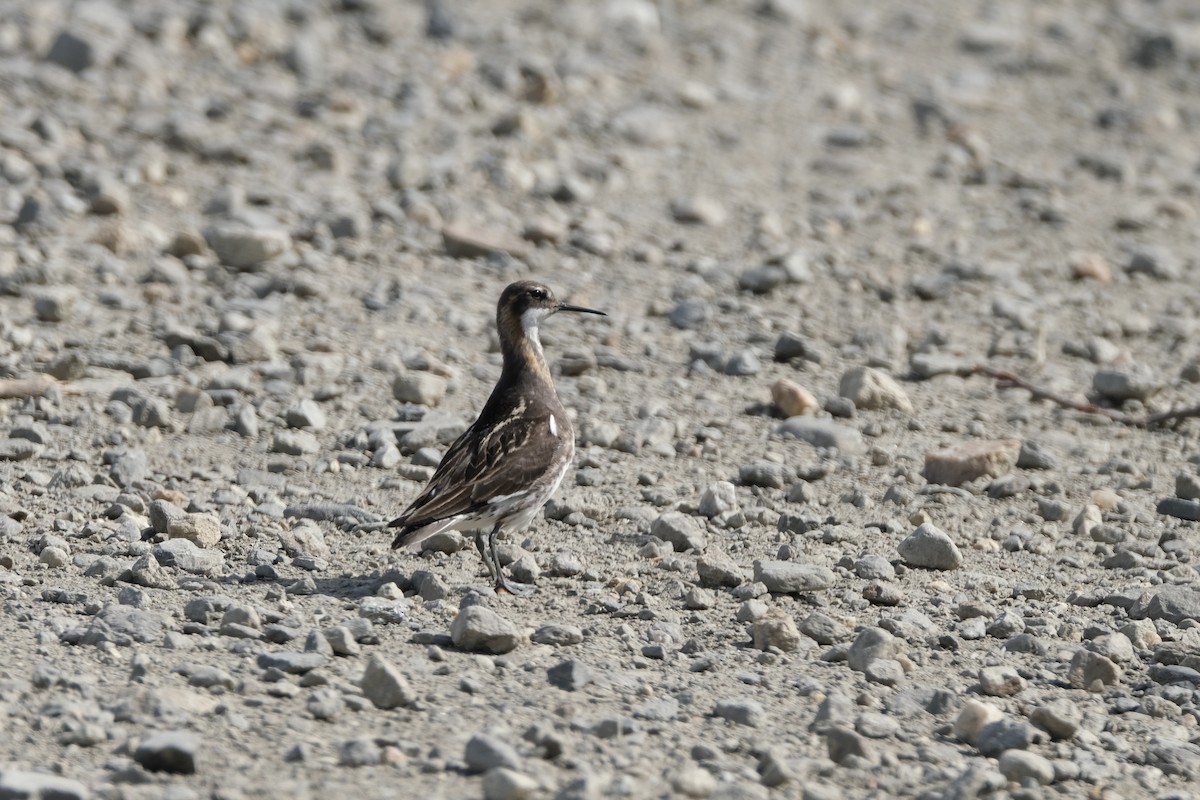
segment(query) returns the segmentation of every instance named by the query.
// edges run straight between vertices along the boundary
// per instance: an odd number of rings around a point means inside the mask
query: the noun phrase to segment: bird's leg
[[[490,550],[491,560],[489,567],[494,578],[496,591],[502,590],[514,595],[529,595],[537,591],[533,585],[512,581],[505,576],[496,549],[496,543],[501,527],[501,523],[497,523],[492,530],[488,537],[488,549]]]
[[[496,570],[485,543],[484,532],[482,529],[476,529],[474,537],[475,545],[485,565],[494,581],[496,580]]]

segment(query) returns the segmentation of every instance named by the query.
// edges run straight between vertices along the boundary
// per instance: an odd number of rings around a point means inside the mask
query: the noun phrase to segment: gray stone
[[[383,750],[374,739],[366,738],[358,738],[343,742],[338,749],[338,764],[345,767],[354,768],[379,765],[383,762]]]
[[[320,448],[320,441],[311,433],[304,430],[277,430],[274,434],[271,446],[272,452],[295,456],[301,456],[318,452]]]
[[[582,643],[584,636],[582,630],[575,626],[555,624],[545,624],[536,629],[531,636],[531,641],[538,644],[544,644],[559,647]]]
[[[511,745],[499,738],[489,734],[480,733],[472,736],[465,745],[464,760],[468,771],[474,773],[483,773],[495,768],[521,769],[521,760],[515,749]]]
[[[728,481],[718,481],[709,485],[702,494],[697,509],[700,515],[708,518],[712,518],[732,510],[736,510],[738,506],[736,487]]]
[[[547,677],[551,685],[566,691],[576,691],[593,682],[594,678],[592,671],[587,665],[575,659],[571,659],[560,663],[547,670]]]
[[[291,245],[291,239],[285,230],[271,227],[254,227],[235,222],[221,222],[205,227],[203,234],[208,245],[223,264],[236,269],[244,270],[253,269],[287,251]]]
[[[376,654],[369,659],[360,684],[363,694],[378,708],[386,710],[410,704],[416,697],[405,678],[394,665]]]
[[[1146,401],[1162,390],[1165,382],[1146,369],[1132,369],[1127,371],[1123,370],[1099,370],[1093,375],[1092,387],[1095,393],[1104,398],[1118,402],[1130,400]]]
[[[302,400],[295,406],[289,409],[286,414],[286,423],[293,428],[303,428],[311,430],[323,430],[327,423],[327,417],[323,409],[313,399],[307,398]]]
[[[1123,673],[1121,668],[1110,659],[1102,655],[1081,648],[1075,654],[1069,666],[1068,673],[1068,679],[1072,687],[1078,689],[1098,690],[1106,686],[1110,686],[1120,682]]]
[[[1154,589],[1138,598],[1128,612],[1131,619],[1163,620],[1176,624],[1188,619],[1200,621],[1200,590],[1189,586],[1174,586],[1166,585]]]
[[[997,757],[1004,752],[1015,749],[1024,749],[1045,738],[1043,734],[1023,720],[1017,720],[1007,716],[986,724],[980,729],[974,743],[981,754],[991,757]]]
[[[167,527],[167,535],[171,538],[180,538],[187,539],[200,548],[210,548],[215,546],[221,541],[221,531],[220,520],[215,514],[203,513],[182,514],[170,520]]]
[[[699,580],[702,586],[713,588],[728,587],[737,587],[745,581],[745,575],[734,561],[722,552],[713,548],[709,549],[697,559],[697,569]]]
[[[787,561],[771,561],[755,560],[754,565],[755,581],[763,583],[772,594],[800,593],[818,591],[830,588],[835,583],[835,576],[832,570],[826,567]]]
[[[456,647],[466,650],[472,650],[499,654],[506,653],[516,648],[520,643],[521,638],[519,630],[510,622],[502,618],[495,612],[483,606],[473,605],[461,610],[451,625],[451,638]]]
[[[739,467],[738,482],[744,486],[780,489],[790,484],[795,479],[795,470],[787,465],[766,461],[757,461]]]
[[[328,657],[319,653],[304,652],[280,651],[260,653],[257,657],[256,662],[261,669],[277,669],[289,674],[298,674],[302,675],[320,667],[327,663]]]
[[[1009,750],[1000,754],[1000,761],[997,765],[1002,775],[1010,781],[1026,786],[1031,783],[1037,783],[1041,786],[1048,786],[1055,781],[1054,764],[1051,764],[1049,759],[1024,750]]]
[[[762,705],[753,699],[743,698],[737,698],[717,702],[713,714],[718,717],[742,725],[750,727],[759,727],[766,720],[766,710]]]
[[[873,752],[867,739],[851,729],[835,725],[827,730],[825,735],[828,755],[831,760],[838,764],[843,764],[852,759],[861,759],[869,762],[873,760]]]
[[[681,552],[690,550],[696,553],[702,553],[706,545],[706,537],[701,524],[691,516],[677,511],[664,513],[654,520],[651,526],[651,535],[655,536],[672,545],[675,550]]]
[[[1023,691],[1026,687],[1026,681],[1017,672],[1014,668],[1007,666],[999,666],[995,667],[984,667],[979,670],[979,681],[982,692],[986,695],[1004,697],[1016,695]]]
[[[910,415],[914,410],[911,401],[904,390],[895,379],[883,371],[869,367],[859,366],[846,371],[840,379],[838,394],[852,401],[857,408],[871,410],[890,408]]]
[[[157,772],[166,772],[178,774],[194,774],[197,769],[197,760],[202,741],[196,734],[185,731],[169,731],[151,734],[141,741],[134,751],[133,758],[147,770]]]
[[[155,546],[153,555],[163,567],[173,567],[192,574],[211,575],[220,573],[225,567],[224,555],[220,551],[199,548],[191,540],[182,538],[168,540]]]
[[[0,800],[90,800],[91,794],[89,790],[83,783],[57,775],[13,769],[0,770]]]
[[[858,430],[827,420],[805,416],[788,418],[775,429],[777,434],[794,437],[819,448],[834,449],[845,455],[854,455],[866,452],[867,446]]]
[[[487,771],[483,777],[482,786],[484,800],[526,800],[537,795],[539,787],[538,781],[526,774],[506,767],[496,767]]]
[[[912,566],[929,569],[944,570],[953,570],[961,566],[963,559],[962,554],[948,535],[930,523],[924,523],[898,544],[897,551],[907,564]]]
[[[817,611],[808,615],[798,626],[801,632],[821,645],[832,645],[848,639],[852,632],[850,628],[835,620],[827,614]]]
[[[429,372],[414,371],[400,375],[394,380],[392,388],[393,397],[401,402],[412,403],[431,407],[438,405],[445,396],[448,384],[445,378]]]
[[[1054,739],[1063,740],[1073,739],[1082,724],[1083,715],[1079,705],[1067,698],[1062,697],[1049,700],[1037,706],[1030,714],[1030,721],[1035,725],[1050,734]]]
[[[894,660],[901,652],[902,640],[898,639],[882,628],[870,627],[862,630],[847,650],[847,662],[851,669],[861,672],[865,670],[870,663],[877,659],[889,659]]]

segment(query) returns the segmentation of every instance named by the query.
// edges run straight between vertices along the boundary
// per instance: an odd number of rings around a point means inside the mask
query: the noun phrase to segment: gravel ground
[[[1190,416],[1147,427],[1146,416],[1199,399],[1200,13],[1190,0],[839,3],[834,0],[519,2],[0,0],[0,630],[0,798],[529,798],[1189,798],[1200,795],[1200,445]],[[434,537],[421,554],[394,553],[381,526],[415,495],[500,374],[493,308],[502,287],[529,276],[610,317],[551,319],[542,338],[580,439],[576,468],[539,521],[500,549],[510,573],[539,587],[531,599],[493,594],[480,560],[458,534]],[[1054,395],[1048,400],[992,378],[1006,369]]]

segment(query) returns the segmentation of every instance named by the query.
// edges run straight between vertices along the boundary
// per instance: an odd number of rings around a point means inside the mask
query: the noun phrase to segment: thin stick
[[[1139,417],[1124,413],[1116,410],[1102,407],[1088,401],[1082,401],[1067,397],[1042,386],[1037,385],[1008,370],[977,362],[972,368],[971,373],[987,375],[1004,384],[1023,389],[1031,393],[1034,399],[1045,399],[1061,407],[1086,413],[1103,416],[1115,422],[1133,427],[1148,428],[1187,418],[1200,417],[1200,405],[1196,405],[1170,409]]]

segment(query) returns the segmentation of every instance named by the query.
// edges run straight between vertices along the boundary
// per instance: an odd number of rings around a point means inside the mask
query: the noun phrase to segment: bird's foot
[[[504,592],[516,596],[530,596],[536,592],[536,586],[519,582],[513,581],[501,575],[497,580],[494,588],[497,593]]]

